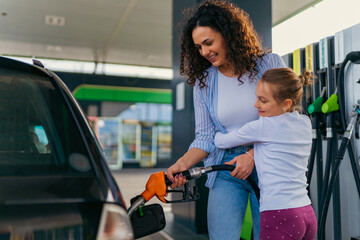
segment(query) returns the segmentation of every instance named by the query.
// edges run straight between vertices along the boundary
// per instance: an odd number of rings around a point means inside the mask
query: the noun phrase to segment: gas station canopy
[[[172,37],[172,0],[109,0],[105,1],[93,0],[65,0],[57,1],[39,0],[25,1],[1,0],[0,7],[0,54],[7,55],[74,60],[148,66],[170,68],[172,61],[171,51]],[[322,0],[272,0],[272,22],[273,26],[320,2]]]

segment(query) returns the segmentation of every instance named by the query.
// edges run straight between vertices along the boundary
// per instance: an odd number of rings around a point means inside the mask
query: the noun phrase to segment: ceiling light
[[[64,26],[65,24],[65,17],[58,16],[46,15],[45,18],[45,23],[46,25],[57,26]]]
[[[153,55],[151,54],[147,56],[147,60],[151,61],[160,60],[160,56],[156,55]]]
[[[46,51],[55,52],[62,52],[62,47],[60,46],[49,45],[47,46],[46,47]]]

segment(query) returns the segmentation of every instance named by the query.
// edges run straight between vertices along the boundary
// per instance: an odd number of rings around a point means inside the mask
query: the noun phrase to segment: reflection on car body
[[[80,107],[64,83],[52,72],[40,66],[27,64],[0,56],[0,239],[114,239],[133,239],[133,233],[122,197],[117,185],[106,164],[100,147],[93,132]]]

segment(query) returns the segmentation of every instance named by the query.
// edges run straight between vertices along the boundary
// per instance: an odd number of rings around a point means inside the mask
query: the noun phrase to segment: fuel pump
[[[308,188],[308,192],[309,196],[311,195],[310,190],[310,185],[313,173],[314,166],[317,146],[317,140],[318,136],[317,132],[318,122],[317,114],[321,112],[321,106],[323,102],[323,97],[319,97],[325,93],[319,95],[320,91],[319,89],[320,87],[318,82],[313,79],[314,84],[312,85],[310,98],[309,96],[308,100],[309,102],[307,111],[312,123],[312,142],[311,153],[309,159],[307,177]],[[314,43],[306,46],[305,51],[305,62],[307,70],[313,73],[314,77],[316,78],[315,74],[318,70],[318,43]],[[309,90],[306,91],[309,92]]]
[[[334,36],[325,38],[320,41],[320,57],[323,69],[323,75],[325,78],[327,92],[326,90],[327,101],[322,105],[321,110],[325,115],[326,119],[326,157],[322,191],[321,189],[320,200],[323,204],[323,202],[328,185],[331,169],[334,165],[335,157],[338,147],[337,132],[337,128],[335,119],[338,114],[339,107],[337,99],[338,99],[336,88],[334,70],[335,61],[334,52]],[[335,187],[333,197],[333,206],[332,210],[333,216],[333,228],[334,239],[341,239],[341,218],[339,177],[335,181]],[[320,210],[323,208],[320,205]]]
[[[360,115],[359,100],[354,106],[354,108],[351,114],[351,118],[348,125],[346,115],[344,92],[344,73],[345,67],[349,61],[355,64],[360,64],[360,52],[350,52],[345,58],[338,71],[337,83],[337,87],[332,97],[338,93],[339,106],[341,121],[342,125],[340,129],[344,131],[340,147],[337,151],[335,158],[333,162],[333,166],[330,179],[327,187],[323,189],[323,203],[319,217],[318,222],[318,239],[320,240],[325,239],[325,233],[324,235],[325,226],[330,200],[332,195],[337,189],[338,174],[341,162],[344,157],[346,150],[348,150],[354,177],[357,188],[358,193],[360,198],[360,180],[359,171],[355,159],[350,140],[354,128],[358,128],[359,117]],[[341,227],[339,232],[334,232],[334,236],[339,234],[340,238],[334,238],[337,239],[341,239]],[[331,108],[329,101],[329,106],[324,105],[325,111],[328,107]],[[336,228],[339,228],[341,223],[337,223]],[[331,106],[334,108],[337,106]],[[337,145],[337,139],[336,141],[336,147]],[[334,102],[335,97],[333,97]],[[339,206],[337,208],[341,209]]]
[[[283,60],[286,66],[290,68],[293,68],[293,54],[291,53],[289,53],[283,56],[282,57]]]
[[[312,96],[313,102],[309,105],[307,109],[312,121],[313,131],[313,143],[311,152],[309,160],[308,172],[307,174],[309,187],[310,186],[312,177],[312,172],[315,164],[316,168],[316,187],[311,188],[315,188],[316,196],[312,196],[312,199],[316,199],[318,201],[313,201],[314,208],[318,210],[318,216],[322,205],[321,197],[321,193],[323,186],[323,139],[325,139],[326,133],[326,126],[324,114],[321,110],[322,105],[326,99],[326,71],[324,71],[326,65],[325,58],[320,57],[320,52],[323,52],[323,50],[320,51],[320,44],[315,42],[312,46],[312,51],[308,50],[307,53],[309,55],[313,54],[313,73],[315,73],[317,78],[315,80],[312,91]]]
[[[301,48],[296,50],[293,52],[293,68],[294,72],[298,75],[302,74],[305,69],[306,69],[305,56],[305,48]],[[306,110],[309,104],[310,104],[309,100],[311,97],[311,91],[308,91],[310,87],[304,87],[303,90],[303,95],[301,101],[301,107],[302,105],[301,112],[303,114],[307,114],[307,112]]]

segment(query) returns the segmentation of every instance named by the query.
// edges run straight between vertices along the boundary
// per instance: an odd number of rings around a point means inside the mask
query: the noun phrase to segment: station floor
[[[152,169],[124,168],[124,169],[113,171],[113,175],[115,178],[119,186],[125,202],[128,208],[130,205],[130,199],[140,194],[144,191],[146,183],[151,174],[157,172],[161,171],[165,171],[165,169]],[[163,203],[155,197],[149,201],[148,204],[154,203],[158,203],[162,205],[165,213],[166,223],[165,229],[157,233],[141,238],[141,240],[207,240],[209,239],[207,234],[198,234],[181,223],[176,221],[171,211],[171,204],[167,204]]]

